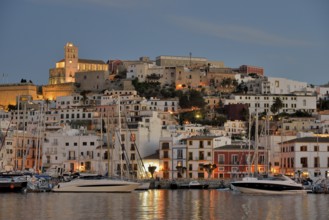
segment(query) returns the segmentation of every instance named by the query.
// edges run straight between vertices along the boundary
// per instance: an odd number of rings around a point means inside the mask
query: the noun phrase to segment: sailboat
[[[239,181],[235,181],[231,183],[231,188],[242,193],[278,194],[286,194],[305,193],[304,187],[299,183],[296,182],[290,178],[284,175],[280,174],[279,175],[271,176],[266,175],[264,176],[248,176]],[[258,162],[258,114],[256,111],[256,118],[255,141],[255,155],[256,159],[255,164],[255,170],[258,170],[257,166]],[[250,119],[251,115],[249,118],[249,125],[250,123]],[[249,138],[249,146],[250,144],[250,137]],[[249,135],[250,136],[250,132]]]

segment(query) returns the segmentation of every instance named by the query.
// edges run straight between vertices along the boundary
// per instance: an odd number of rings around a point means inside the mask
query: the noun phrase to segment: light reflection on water
[[[105,194],[101,193],[94,194],[88,193],[50,193],[6,194],[0,194],[0,219],[82,219],[153,219],[265,219],[283,219],[287,220],[294,219],[329,219],[329,195],[322,194],[288,195],[267,196],[257,195],[248,195],[236,193],[230,191],[204,190],[151,190],[143,192]]]

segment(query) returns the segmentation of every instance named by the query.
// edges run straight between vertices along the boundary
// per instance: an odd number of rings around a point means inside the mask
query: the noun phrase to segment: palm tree
[[[277,114],[275,113],[279,112],[280,109],[283,108],[283,104],[284,105],[280,98],[278,97],[277,97],[272,105],[270,109],[273,114]]]

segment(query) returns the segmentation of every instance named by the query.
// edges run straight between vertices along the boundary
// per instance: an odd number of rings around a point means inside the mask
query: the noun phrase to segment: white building
[[[194,136],[186,139],[186,153],[187,161],[186,165],[187,171],[187,178],[207,178],[208,174],[202,167],[202,165],[210,164],[214,164],[213,157],[214,153],[213,152],[215,148],[226,145],[231,143],[226,137],[210,136]]]
[[[85,172],[89,172],[103,174],[107,173],[107,160],[104,156],[106,153],[99,148],[100,144],[100,136],[93,134],[88,134],[84,129],[80,130],[67,128],[65,128],[59,131],[46,134],[45,139],[43,146],[43,155],[42,160],[44,169],[47,170],[47,169],[55,166],[64,168],[65,171],[78,172],[76,171]]]
[[[321,98],[323,100],[329,100],[329,87],[325,87],[319,86],[317,88],[316,86],[317,98],[319,99]]]
[[[240,134],[245,134],[246,132],[246,122],[238,120],[232,121],[229,120],[224,123],[224,129],[227,133],[230,136]]]
[[[281,145],[281,158],[280,167],[282,172],[286,174],[293,175],[297,173],[295,172],[301,171],[303,176],[310,177],[311,179],[315,179],[320,177],[324,177],[326,171],[329,171],[329,137],[303,137],[283,142]]]
[[[224,102],[225,105],[232,104],[248,104],[250,113],[255,113],[257,108],[257,112],[270,112],[270,108],[275,101],[277,97],[283,102],[283,108],[279,112],[293,113],[297,111],[304,111],[312,114],[316,112],[316,96],[300,95],[258,95],[240,94],[235,95],[231,95],[231,99],[226,99]]]
[[[147,100],[148,109],[150,110],[166,112],[177,112],[179,107],[179,101],[177,98],[169,99],[160,99],[151,97],[149,100]]]

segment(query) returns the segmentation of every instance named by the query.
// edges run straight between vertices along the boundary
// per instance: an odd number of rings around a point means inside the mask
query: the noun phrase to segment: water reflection
[[[212,190],[148,190],[150,191],[119,194],[89,194],[79,193],[75,194],[65,193],[32,193],[24,195],[22,194],[0,194],[0,219],[114,219],[198,219],[283,219],[287,220],[292,219],[328,219],[329,213],[328,209],[329,203],[328,195],[315,195],[311,194],[301,195],[270,196],[250,195]]]

